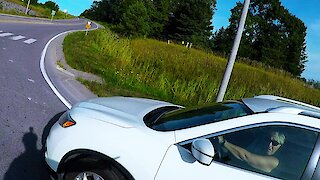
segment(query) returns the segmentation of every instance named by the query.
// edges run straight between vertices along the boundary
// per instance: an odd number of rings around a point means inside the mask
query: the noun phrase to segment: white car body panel
[[[173,106],[182,107],[173,104],[161,101],[154,100],[141,98],[136,98],[114,97],[109,97],[107,98],[98,98],[89,100],[85,102],[83,102],[75,106],[77,106],[84,107],[89,109],[93,109],[97,110],[106,115],[110,114],[114,114],[116,116],[127,116],[127,120],[128,119],[134,120],[142,125],[144,125],[144,124],[142,120],[145,115],[152,110],[160,107],[167,106]],[[104,120],[108,120],[109,119],[101,118]]]
[[[320,128],[320,120],[315,120],[315,118],[299,115],[299,110],[295,109],[286,109],[284,108],[273,110],[267,113],[259,113],[251,115],[194,127],[180,130],[164,132],[156,131],[146,126],[142,118],[149,112],[160,107],[171,106],[182,107],[173,104],[159,101],[137,98],[112,97],[94,99],[79,103],[70,110],[70,116],[76,121],[76,125],[67,128],[63,128],[57,123],[52,127],[47,140],[46,146],[47,150],[45,155],[47,163],[54,171],[56,171],[63,157],[69,152],[80,149],[91,150],[98,152],[112,158],[128,170],[135,179],[140,180],[148,180],[155,179],[159,180],[176,179],[210,179],[214,178],[231,179],[270,179],[270,177],[232,167],[218,162],[213,162],[208,166],[201,164],[193,158],[191,154],[180,148],[177,144],[182,142],[189,141],[208,135],[218,135],[227,131],[231,131],[236,130],[242,127],[248,128],[252,126],[256,126],[262,123],[287,123],[309,127]],[[259,106],[259,110],[264,109],[264,106]]]
[[[273,100],[278,100],[291,103],[298,105],[304,106],[310,108],[314,109],[318,111],[320,111],[320,108],[315,106],[312,106],[312,105],[297,101],[281,97],[277,96],[269,95],[261,95],[259,96],[255,96],[254,98],[268,99]]]
[[[56,171],[59,164],[56,162],[60,162],[64,155],[73,150],[82,149],[93,149],[97,152],[99,152],[113,158],[130,172],[137,179],[153,179],[167,149],[174,141],[174,136],[173,132],[156,134],[151,131],[148,133],[135,128],[119,128],[115,129],[112,125],[101,122],[96,122],[94,126],[90,125],[88,130],[88,121],[82,121],[78,119],[77,122],[77,126],[71,127],[67,130],[57,125],[53,127],[54,131],[48,138],[47,148],[50,148],[52,153],[48,155],[47,163]],[[104,137],[106,131],[112,136],[108,137]],[[71,135],[71,133],[67,133],[66,131],[72,132],[73,135],[77,134],[77,137]],[[148,167],[148,171],[145,171],[145,167]]]

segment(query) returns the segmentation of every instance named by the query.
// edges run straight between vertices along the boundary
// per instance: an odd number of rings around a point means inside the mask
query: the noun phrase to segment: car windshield
[[[170,131],[183,129],[197,126],[215,122],[228,119],[247,115],[253,113],[252,111],[240,102],[226,102],[222,103],[219,103],[211,105],[194,108],[189,108],[178,110],[172,111],[165,113],[153,122],[147,125],[151,128],[155,130],[162,131]]]

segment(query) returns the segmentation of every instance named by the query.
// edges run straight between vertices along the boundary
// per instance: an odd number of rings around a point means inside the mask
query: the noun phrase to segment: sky
[[[50,0],[52,1],[59,5],[60,10],[67,10],[68,13],[76,16],[80,15],[83,11],[89,8],[90,8],[91,4],[92,4],[93,0]],[[43,3],[49,0],[38,0],[38,2]]]
[[[320,0],[281,0],[283,6],[287,8],[291,13],[295,15],[303,21],[307,27],[307,39],[306,37],[307,44],[308,62],[305,64],[306,66],[305,70],[301,76],[307,79],[312,79],[320,81],[320,9],[319,11],[320,4]],[[227,27],[229,23],[228,20],[231,14],[230,11],[236,4],[240,0],[217,0],[217,9],[215,12],[213,19],[213,23],[215,30],[221,28],[222,26]],[[90,8],[93,0],[51,0],[58,4],[61,10],[67,10],[69,14],[75,15],[79,15],[86,9]],[[39,2],[43,3],[47,0],[39,0]],[[244,3],[244,0],[240,1]]]
[[[320,0],[281,0],[282,4],[285,8],[289,10],[289,12],[296,16],[304,22],[307,28],[307,36],[306,38],[307,46],[308,62],[304,65],[306,65],[305,70],[302,74],[302,78],[303,77],[307,79],[312,79],[320,81],[320,9],[319,11],[320,4]],[[234,7],[239,0],[217,0],[217,9],[215,12],[213,19],[213,24],[215,31],[222,27],[227,27],[229,24],[228,20],[231,14],[230,10]],[[245,0],[241,0],[242,3]]]

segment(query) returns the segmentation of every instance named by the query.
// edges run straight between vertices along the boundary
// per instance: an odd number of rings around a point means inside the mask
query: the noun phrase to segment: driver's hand
[[[219,144],[221,144],[225,142],[225,140],[223,136],[218,136]]]

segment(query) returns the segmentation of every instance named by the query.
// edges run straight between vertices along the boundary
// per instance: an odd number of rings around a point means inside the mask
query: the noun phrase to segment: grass
[[[58,60],[57,63],[58,66],[63,69],[66,70],[65,66],[64,65],[61,60]]]
[[[34,11],[38,14],[37,16],[27,15],[26,16],[24,12],[22,12],[15,10],[3,10],[1,6],[0,8],[0,13],[10,14],[15,15],[31,17],[36,17],[47,18],[51,19],[51,9],[45,7],[40,5],[30,5],[29,8]],[[71,15],[63,12],[59,10],[59,11],[55,13],[54,19],[70,19],[75,17]],[[6,1],[11,2],[22,6],[26,6],[26,4],[20,0],[8,0]]]
[[[67,63],[76,69],[95,74],[103,78],[106,83],[102,84],[81,80],[80,81],[99,96],[111,96],[115,95],[134,96],[153,98],[167,101],[187,106],[210,103],[215,101],[226,64],[227,60],[207,52],[194,49],[188,49],[180,45],[166,43],[150,39],[130,39],[120,38],[109,30],[105,29],[91,32],[86,36],[81,32],[74,33],[66,37],[63,45]],[[316,89],[308,88],[302,81],[292,78],[290,74],[277,70],[269,68],[265,69],[259,66],[250,66],[244,63],[236,63],[233,72],[226,94],[225,99],[236,99],[263,94],[268,94],[277,95],[313,104],[319,106],[320,104],[320,91]]]

